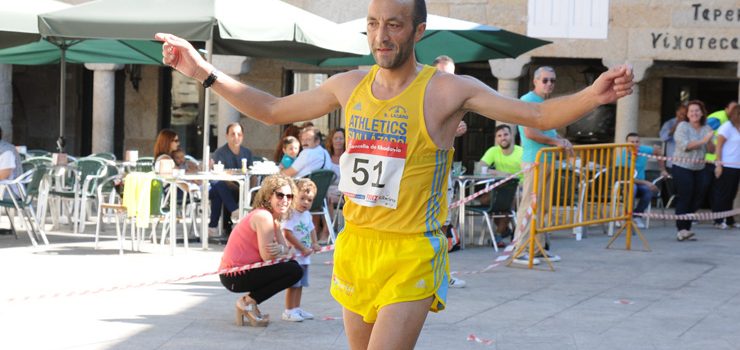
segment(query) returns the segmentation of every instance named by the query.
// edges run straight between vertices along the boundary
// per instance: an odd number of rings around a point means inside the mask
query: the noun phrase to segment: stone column
[[[615,136],[615,143],[623,143],[627,134],[631,132],[637,132],[639,120],[640,90],[639,83],[644,79],[647,69],[652,66],[654,60],[629,60],[626,62],[632,66],[634,75],[634,84],[632,94],[622,98],[617,102]],[[601,60],[605,66],[610,68],[625,63],[624,61],[618,61],[605,58]]]
[[[249,72],[251,67],[251,59],[243,56],[219,55],[213,55],[213,65],[224,74],[226,74],[239,81],[239,75],[244,74]],[[232,123],[240,121],[241,114],[223,98],[218,98],[217,133],[218,137],[218,141],[217,145],[222,145],[226,142],[225,131],[227,126]]]
[[[109,152],[114,152],[114,132],[115,120],[114,116],[115,96],[115,71],[123,69],[124,65],[118,64],[84,64],[87,69],[94,71],[93,100],[93,117],[92,140],[92,153]]]
[[[498,79],[498,84],[497,91],[505,96],[518,99],[519,83],[519,79],[524,72],[524,68],[530,61],[530,57],[525,56],[521,56],[515,59],[501,59],[489,60],[492,75]],[[511,128],[513,137],[518,131],[516,125],[508,124]],[[500,123],[504,125],[508,123]]]
[[[12,101],[13,103],[12,88],[12,65],[8,64],[0,64],[0,128],[2,128],[3,139],[9,142],[13,143],[13,127],[12,122],[13,108]]]

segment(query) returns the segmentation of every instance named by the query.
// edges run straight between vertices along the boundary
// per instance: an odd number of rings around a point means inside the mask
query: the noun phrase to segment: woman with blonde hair
[[[255,209],[239,222],[230,235],[221,260],[219,270],[239,267],[289,256],[289,251],[280,228],[281,221],[288,215],[296,189],[292,179],[281,174],[266,177],[254,199]],[[269,315],[261,313],[257,305],[283,290],[293,285],[302,278],[303,270],[295,260],[289,261],[238,272],[220,274],[221,283],[229,290],[236,293],[247,293],[236,301],[236,324],[242,326],[246,317],[250,326],[266,326],[269,322]]]

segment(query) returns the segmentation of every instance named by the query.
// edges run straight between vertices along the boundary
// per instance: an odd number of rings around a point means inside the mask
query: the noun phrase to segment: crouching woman
[[[280,223],[289,212],[295,191],[295,186],[291,178],[281,175],[274,175],[265,179],[254,200],[255,209],[239,222],[232,232],[224,250],[219,270],[242,266],[276,259],[288,256],[288,248],[280,230]],[[269,315],[260,313],[258,305],[279,292],[293,285],[302,278],[303,271],[295,260],[232,273],[224,273],[220,275],[221,283],[229,290],[236,293],[247,293],[236,301],[236,322],[239,326],[243,325],[245,316],[250,326],[266,326],[269,322]]]

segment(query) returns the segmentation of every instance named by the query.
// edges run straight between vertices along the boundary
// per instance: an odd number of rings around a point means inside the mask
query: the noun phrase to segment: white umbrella
[[[41,13],[60,10],[72,6],[62,2],[51,0],[25,0],[21,1],[13,0],[0,0],[0,49],[38,41],[40,37],[37,24],[37,15]]]

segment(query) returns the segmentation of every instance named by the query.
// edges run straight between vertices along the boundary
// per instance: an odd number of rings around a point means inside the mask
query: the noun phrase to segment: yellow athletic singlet
[[[388,100],[379,100],[372,95],[371,87],[379,67],[375,65],[355,89],[349,99],[345,109],[345,124],[347,147],[340,160],[341,176],[339,188],[348,199],[344,209],[346,221],[356,227],[369,228],[383,232],[404,233],[421,233],[439,230],[447,215],[446,187],[453,151],[438,149],[427,132],[423,108],[425,91],[429,81],[436,71],[434,67],[425,66],[415,79],[402,93]]]

